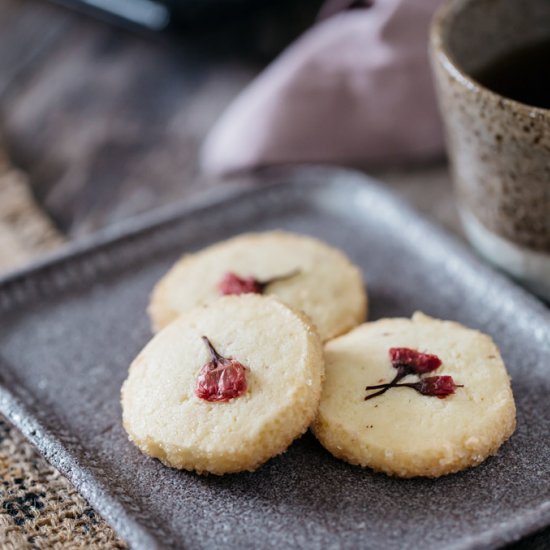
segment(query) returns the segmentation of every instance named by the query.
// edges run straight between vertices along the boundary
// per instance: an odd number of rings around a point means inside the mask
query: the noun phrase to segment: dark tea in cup
[[[482,85],[503,96],[528,105],[550,109],[550,39],[522,46],[500,55],[472,76]]]

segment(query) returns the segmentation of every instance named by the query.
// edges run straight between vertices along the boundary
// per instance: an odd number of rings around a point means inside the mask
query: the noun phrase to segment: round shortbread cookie
[[[411,319],[385,319],[361,325],[349,333],[330,342],[325,347],[326,375],[318,414],[311,429],[323,446],[335,456],[354,464],[402,477],[426,476],[436,477],[476,465],[495,453],[515,430],[515,406],[509,378],[497,347],[489,336],[456,323],[434,319],[417,312]],[[435,371],[422,375],[410,374],[399,383],[414,383],[428,376],[451,376],[457,386],[453,394],[441,399],[431,395],[424,395],[409,387],[393,387],[382,395],[364,400],[376,390],[366,391],[366,387],[390,382],[398,372],[389,359],[390,348],[407,348],[435,355],[443,362]]]
[[[157,284],[152,294],[149,311],[154,331],[160,330],[179,315],[200,304],[210,303],[221,295],[220,283],[227,273],[233,273],[241,277],[253,277],[260,281],[267,281],[280,276],[293,275],[288,278],[270,284],[263,289],[263,294],[273,294],[296,310],[303,311],[314,323],[323,341],[344,333],[365,320],[367,305],[367,298],[360,270],[340,251],[314,238],[280,231],[252,234],[244,234],[226,241],[210,246],[195,254],[183,256]]]
[[[255,469],[271,457],[285,451],[292,441],[306,431],[316,412],[320,397],[324,366],[322,347],[319,337],[305,316],[295,312],[275,298],[252,295],[224,297],[206,306],[199,306],[183,315],[155,336],[135,359],[122,389],[123,424],[131,440],[145,453],[172,467],[206,473],[221,474]],[[212,358],[202,336],[207,337],[218,353],[245,366],[246,392],[224,402],[212,402],[197,396],[197,378]]]

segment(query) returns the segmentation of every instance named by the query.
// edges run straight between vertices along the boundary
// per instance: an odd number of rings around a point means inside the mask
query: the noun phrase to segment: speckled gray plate
[[[270,173],[266,185],[220,202],[185,211],[166,213],[83,247],[5,279],[0,287],[0,354],[1,370],[0,407],[56,466],[60,468],[133,547],[240,548],[278,547],[398,549],[496,547],[550,523],[549,481],[550,477],[549,427],[550,417],[550,315],[545,307],[483,265],[452,240],[419,217],[382,188],[351,172],[310,169]],[[131,360],[150,337],[145,309],[152,286],[182,252],[196,249],[239,232],[277,227],[312,234],[344,249],[363,268],[371,299],[371,318],[410,314],[417,309],[438,317],[454,319],[490,333],[500,346],[511,374],[518,407],[518,430],[497,456],[475,469],[436,480],[399,480],[351,466],[330,457],[309,434],[291,446],[287,453],[267,463],[258,472],[222,477],[202,477],[169,469],[142,454],[126,440],[120,421],[119,389]]]

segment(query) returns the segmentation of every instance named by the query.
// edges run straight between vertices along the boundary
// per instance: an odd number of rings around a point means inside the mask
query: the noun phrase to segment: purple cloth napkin
[[[228,108],[206,138],[201,153],[201,161],[205,172],[225,173],[281,163],[314,162],[332,163],[364,167],[372,163],[397,162],[434,157],[443,151],[443,140],[428,60],[428,31],[430,19],[440,0],[376,0],[371,7],[349,10],[330,15],[342,1],[334,0],[326,4],[320,15],[324,17],[293,44],[246,88],[240,94]]]

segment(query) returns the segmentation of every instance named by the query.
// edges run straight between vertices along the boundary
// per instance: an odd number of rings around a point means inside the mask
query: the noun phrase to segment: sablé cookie
[[[435,477],[459,471],[478,464],[497,451],[515,430],[515,406],[508,375],[498,349],[489,336],[456,323],[434,319],[416,312],[412,319],[398,318],[363,324],[349,333],[330,342],[325,347],[326,374],[319,411],[311,428],[321,444],[335,456],[354,464],[402,477],[426,476]],[[407,366],[412,350],[421,351],[419,365],[423,369]],[[399,387],[386,388],[397,377]],[[366,386],[376,386],[367,391]]]
[[[324,366],[322,347],[319,337],[305,316],[294,311],[275,298],[250,295],[224,297],[207,306],[199,306],[183,315],[155,336],[134,361],[122,389],[123,424],[131,440],[145,453],[172,467],[206,473],[222,474],[255,469],[271,457],[285,451],[292,441],[306,431],[316,412],[319,403]],[[230,392],[223,395],[222,388]]]
[[[367,305],[367,298],[360,270],[340,251],[314,238],[280,231],[272,231],[263,233],[245,234],[208,247],[194,254],[183,256],[156,286],[152,294],[149,309],[153,330],[160,330],[179,315],[197,305],[211,302],[221,295],[247,291],[275,295],[294,309],[304,312],[313,321],[323,341],[344,333],[365,320]]]

